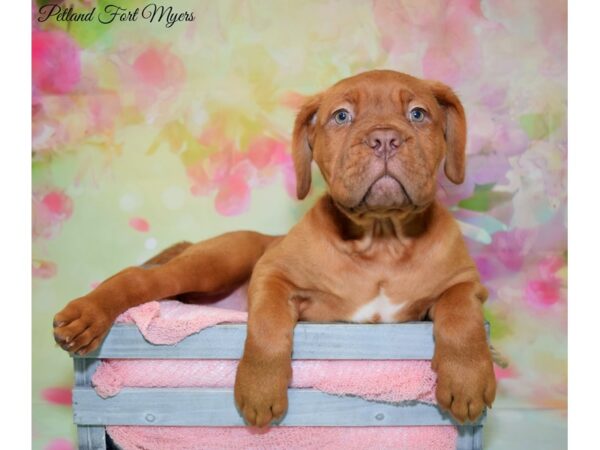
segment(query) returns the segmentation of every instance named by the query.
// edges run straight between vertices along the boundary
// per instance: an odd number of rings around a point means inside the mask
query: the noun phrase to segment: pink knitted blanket
[[[265,432],[242,427],[171,427],[109,426],[106,431],[123,450],[144,449],[309,449],[317,448],[355,450],[368,448],[387,449],[443,450],[456,448],[457,431],[453,426],[428,427],[274,427]],[[291,387],[312,388],[336,395],[357,395],[369,400],[393,402],[416,401],[434,403],[435,375],[431,370],[429,361],[355,361],[302,360],[293,362],[293,376]],[[102,362],[93,377],[92,382],[98,394],[104,397],[117,395],[122,387],[233,387],[237,361],[229,360],[107,360]],[[212,306],[182,304],[176,301],[151,302],[128,310],[116,322],[136,324],[146,339],[154,344],[174,344],[204,328],[226,322],[246,322],[247,313],[239,310],[246,304],[241,290],[226,299]]]

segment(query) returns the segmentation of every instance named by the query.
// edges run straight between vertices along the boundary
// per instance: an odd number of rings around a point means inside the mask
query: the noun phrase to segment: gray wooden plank
[[[433,326],[432,322],[411,322],[400,324],[392,324],[300,323],[295,327],[293,359],[371,359],[375,360],[396,359],[432,359],[434,349]],[[133,359],[147,358],[176,359],[237,359],[241,357],[246,335],[246,324],[223,324],[208,328],[190,336],[175,345],[155,345],[147,342],[135,325],[116,324],[111,330],[98,350],[82,358],[110,358]],[[489,324],[485,326],[489,334]]]
[[[125,388],[115,397],[104,399],[99,397],[92,388],[76,387],[73,392],[74,423],[81,425],[137,425],[160,426],[240,426],[244,424],[234,405],[233,389],[177,388]],[[368,401],[358,397],[330,395],[313,389],[289,389],[289,409],[280,426],[380,426],[457,425],[454,421],[434,405],[415,402],[396,404]]]
[[[473,426],[473,450],[483,450],[483,426],[479,425],[481,426]]]
[[[482,430],[484,428],[480,425],[464,425],[458,427],[459,435],[457,441],[457,450],[483,450],[482,434]]]
[[[78,445],[79,450],[106,450],[106,443],[105,426],[96,426],[80,425],[77,427]]]
[[[461,426],[457,427],[458,431],[457,446],[456,445],[457,450],[473,450],[473,426]]]
[[[301,323],[297,325],[294,334],[293,359],[431,359],[434,347],[432,332],[432,325],[429,321],[400,324],[329,324]],[[85,358],[110,358],[133,359],[145,358],[202,359],[237,359],[241,357],[246,335],[246,324],[224,324],[208,328],[188,337],[174,346],[156,345],[147,342],[135,325],[114,325],[102,345],[98,350],[85,356]]]
[[[75,381],[75,386],[91,386],[91,379],[100,361],[94,359],[75,357],[73,358]]]

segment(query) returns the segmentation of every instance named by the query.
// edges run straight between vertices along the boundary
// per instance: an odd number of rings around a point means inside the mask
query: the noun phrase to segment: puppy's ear
[[[296,174],[297,196],[300,200],[304,199],[310,190],[311,182],[312,147],[316,122],[316,116],[321,100],[321,95],[316,95],[307,99],[301,108],[296,118],[292,138],[292,155]]]
[[[461,184],[464,180],[465,176],[466,156],[466,121],[464,109],[460,101],[451,88],[442,83],[436,81],[428,82],[433,93],[445,114],[444,133],[447,148],[444,169],[446,175],[454,184]]]

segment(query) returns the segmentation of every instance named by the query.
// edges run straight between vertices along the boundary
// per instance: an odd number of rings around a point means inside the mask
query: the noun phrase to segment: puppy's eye
[[[352,118],[350,112],[344,109],[341,109],[334,112],[333,117],[336,123],[341,125],[347,123],[351,122]]]
[[[425,119],[426,115],[426,113],[424,109],[419,107],[415,107],[410,111],[409,116],[411,121],[416,122],[421,122]]]

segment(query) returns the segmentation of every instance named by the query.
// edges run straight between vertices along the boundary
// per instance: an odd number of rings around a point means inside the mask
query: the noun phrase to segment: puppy
[[[54,317],[54,339],[67,351],[83,354],[97,349],[116,317],[130,307],[154,300],[201,294],[226,294],[248,281],[248,334],[235,381],[235,402],[248,423],[261,427],[282,417],[287,408],[287,389],[291,376],[292,332],[297,321],[340,321],[364,323],[392,323],[428,319],[434,322],[435,349],[432,365],[438,376],[436,396],[438,403],[459,421],[474,420],[494,401],[496,385],[481,306],[488,296],[457,226],[449,212],[435,200],[438,168],[443,164],[445,175],[456,184],[464,180],[466,128],[463,106],[451,89],[442,83],[422,80],[395,71],[372,71],[345,79],[307,100],[295,118],[292,147],[299,200],[307,196],[311,183],[311,162],[316,161],[329,190],[286,236],[270,236],[248,231],[233,232],[193,245],[184,243],[168,250],[155,261],[164,263],[147,269],[132,266],[112,277],[85,296],[72,301]]]

